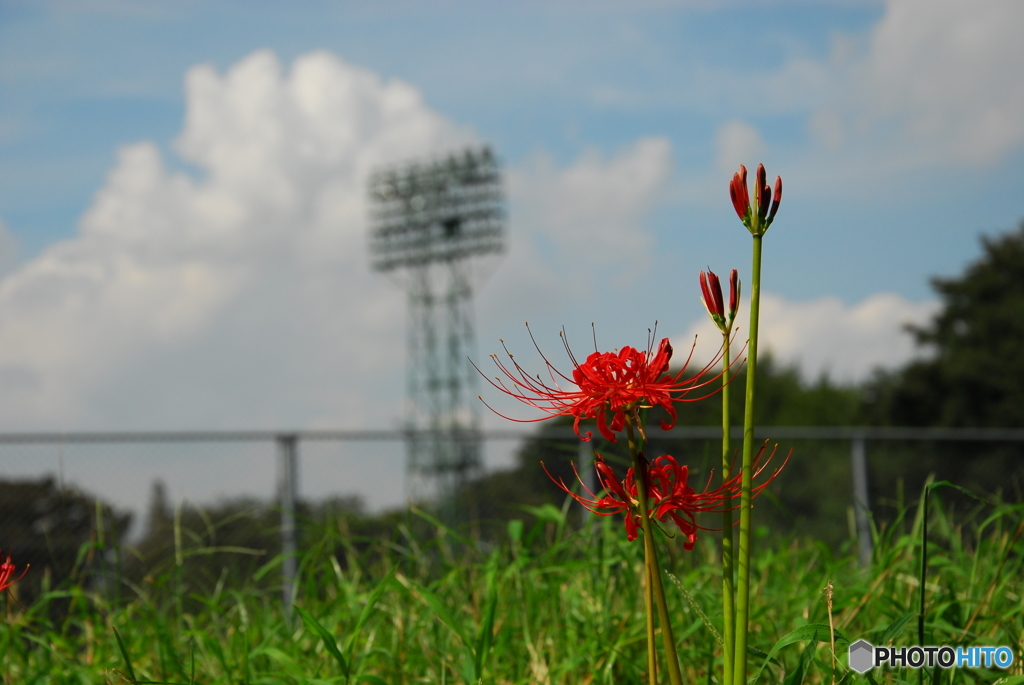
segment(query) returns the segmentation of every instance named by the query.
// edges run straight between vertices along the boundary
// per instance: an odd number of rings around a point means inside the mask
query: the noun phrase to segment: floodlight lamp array
[[[505,227],[504,200],[499,167],[490,149],[486,146],[476,150],[468,149],[461,154],[425,163],[414,163],[375,172],[369,180],[369,196],[371,207],[370,250],[373,268],[380,271],[423,266],[433,263],[454,261],[503,251]]]

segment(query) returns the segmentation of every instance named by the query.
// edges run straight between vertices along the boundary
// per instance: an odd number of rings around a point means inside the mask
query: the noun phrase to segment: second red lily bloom
[[[695,491],[688,483],[688,466],[678,464],[671,455],[662,455],[649,464],[642,459],[647,471],[645,480],[651,518],[663,522],[672,521],[684,536],[683,548],[692,551],[700,529],[709,530],[696,523],[696,515],[701,512],[716,513],[736,508],[725,504],[737,500],[740,494],[742,477],[739,473],[714,489],[710,489],[710,478],[702,492]],[[627,540],[635,540],[641,527],[641,518],[634,469],[630,468],[621,482],[613,470],[599,455],[595,455],[595,470],[606,496],[600,497],[589,490],[577,476],[586,495],[576,494],[560,479],[549,476],[562,489],[588,510],[602,516],[624,513]],[[767,442],[760,449],[753,462],[753,478],[759,477],[774,456],[775,452],[767,453]],[[787,462],[783,462],[768,478],[753,487],[752,496],[759,494],[779,473]]]

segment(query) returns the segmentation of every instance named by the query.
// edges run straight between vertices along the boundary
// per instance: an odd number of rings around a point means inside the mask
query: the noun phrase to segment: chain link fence
[[[86,574],[94,587],[114,592],[121,583],[112,579],[130,566],[142,569],[156,558],[184,567],[187,555],[206,554],[216,574],[245,576],[276,557],[286,603],[302,543],[302,526],[340,515],[362,516],[405,506],[405,445],[410,435],[399,431],[199,431],[189,432],[0,433],[0,549],[20,566],[31,562],[34,578],[26,592],[30,596],[77,574]],[[795,455],[760,509],[757,517],[821,519],[834,528],[845,526],[862,562],[871,556],[873,492],[892,454],[908,446],[966,443],[1005,443],[1016,449],[1024,443],[1024,430],[831,427],[759,427],[757,439],[772,438]],[[552,427],[530,435],[521,431],[484,431],[484,452],[516,450],[531,480],[541,473],[535,462],[544,460],[553,472],[571,475],[570,461],[594,490],[589,462],[595,449],[614,463],[623,446],[599,442],[583,443],[568,428]],[[670,434],[651,428],[649,455],[669,453],[690,464],[694,488],[700,488],[720,462],[720,429],[712,427],[676,427]],[[470,488],[478,493],[470,509],[479,516],[496,516],[496,503],[516,482],[501,484],[493,473]],[[734,446],[739,446],[740,429],[734,429]]]

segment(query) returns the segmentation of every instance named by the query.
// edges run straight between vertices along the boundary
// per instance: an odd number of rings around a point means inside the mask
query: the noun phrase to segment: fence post
[[[297,565],[296,555],[297,551],[296,538],[295,513],[298,496],[297,449],[298,437],[292,433],[276,436],[279,449],[280,473],[279,485],[281,512],[281,532],[283,561],[282,565],[283,583],[282,593],[287,622],[291,622],[293,598],[292,594]]]
[[[862,435],[857,435],[851,439],[851,463],[853,487],[855,519],[857,532],[859,560],[860,564],[865,567],[869,565],[871,560],[873,547],[869,517],[870,510],[868,488],[868,478],[866,454],[866,438]]]

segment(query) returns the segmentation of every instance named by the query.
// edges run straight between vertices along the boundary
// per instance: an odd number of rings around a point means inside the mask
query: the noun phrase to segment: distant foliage
[[[864,413],[869,423],[885,425],[1024,428],[1024,221],[1016,231],[994,238],[981,237],[983,255],[956,278],[934,278],[932,284],[942,301],[942,309],[928,325],[911,330],[928,356],[890,374],[880,374],[864,387]],[[928,473],[985,493],[1003,492],[1006,497],[1021,501],[1024,491],[1024,445],[1017,443],[944,443],[932,445],[887,445],[886,461],[874,460],[885,472],[880,475],[890,483],[902,476],[914,490]]]
[[[995,238],[982,237],[983,256],[957,278],[933,278],[932,285],[942,300],[943,308],[928,326],[912,329],[919,344],[933,354],[930,358],[912,363],[892,378],[887,398],[888,420],[896,425],[923,425],[1024,427],[1024,226],[1023,222],[1017,231]]]
[[[643,681],[643,596],[633,578],[642,565],[642,544],[625,542],[620,521],[596,517],[588,528],[573,530],[555,507],[540,507],[531,522],[513,520],[502,535],[486,542],[469,539],[464,526],[451,530],[429,517],[401,514],[386,537],[355,533],[353,515],[305,526],[296,603],[313,621],[296,612],[288,623],[279,584],[270,580],[279,559],[262,557],[255,574],[241,583],[204,587],[181,580],[173,565],[137,584],[124,582],[118,600],[67,581],[24,609],[0,596],[0,609],[11,619],[0,622],[3,683],[127,682],[128,654],[136,680],[223,685],[242,683],[478,683],[591,683],[598,685]],[[792,539],[762,542],[755,550],[751,646],[764,653],[783,643],[756,683],[830,683],[833,665],[827,629],[794,645],[786,637],[810,624],[827,627],[831,621],[824,588],[834,588],[832,614],[839,658],[837,682],[866,683],[865,677],[842,681],[847,641],[863,638],[879,646],[916,644],[922,514],[913,506],[879,538],[870,569],[861,569],[847,547],[837,554],[822,544]],[[1021,662],[1019,639],[1024,627],[1021,509],[985,507],[971,517],[949,515],[944,494],[930,508],[925,644],[1015,645],[1015,665]],[[690,600],[672,584],[667,590],[672,615],[680,620],[680,647],[686,683],[706,683],[709,670],[720,672],[721,650],[705,620],[720,626],[720,577],[712,544],[684,553],[678,541],[669,543],[665,569],[679,579]],[[958,669],[948,682],[959,685],[996,682],[1006,671]],[[876,672],[877,682],[917,682],[917,671]],[[56,621],[48,608],[70,596],[70,611]],[[763,656],[751,660],[755,673],[765,662]]]
[[[51,477],[38,480],[0,481],[0,551],[11,554],[19,568],[31,564],[31,571],[14,586],[20,600],[30,602],[48,587],[55,587],[69,578],[88,586],[103,582],[101,578],[105,564],[115,564],[119,543],[127,531],[131,520],[130,514],[115,511],[107,504],[73,487],[62,487]]]

